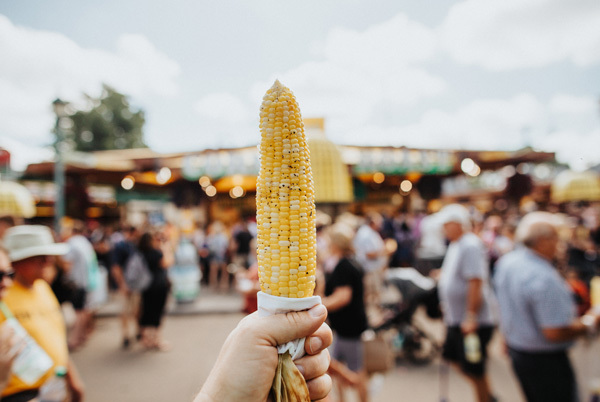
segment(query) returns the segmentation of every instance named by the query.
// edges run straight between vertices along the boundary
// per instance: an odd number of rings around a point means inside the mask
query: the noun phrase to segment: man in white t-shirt
[[[377,303],[382,288],[383,272],[387,266],[389,256],[386,250],[385,245],[380,233],[383,223],[383,219],[381,215],[377,213],[369,213],[365,218],[364,222],[357,231],[354,238],[353,243],[356,259],[365,272],[365,297],[368,304]]]
[[[90,292],[94,290],[97,285],[96,278],[91,276],[97,274],[98,267],[95,252],[91,243],[83,234],[84,226],[82,222],[78,221],[74,221],[72,227],[67,227],[63,235],[70,250],[65,254],[63,258],[66,263],[66,268],[67,276],[71,282],[75,284],[75,294],[71,301],[76,312],[76,320],[70,333],[68,342],[71,349],[75,349],[83,344],[87,337],[87,328],[92,318],[92,312],[90,308]]]
[[[471,230],[470,212],[460,204],[452,204],[445,207],[438,213],[438,217],[444,228],[444,233],[450,242],[441,269],[438,286],[438,290],[447,332],[443,350],[443,357],[457,367],[473,384],[478,402],[489,402],[495,400],[491,392],[485,368],[487,353],[487,345],[491,339],[496,322],[495,299],[489,281],[489,271],[486,250],[482,242]],[[476,335],[480,345],[480,359],[470,359],[465,352],[465,337],[472,334]]]

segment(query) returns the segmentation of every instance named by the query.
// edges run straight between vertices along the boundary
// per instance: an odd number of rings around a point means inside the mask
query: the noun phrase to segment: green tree
[[[104,150],[138,148],[147,147],[143,140],[143,128],[145,121],[144,111],[133,108],[130,104],[127,96],[123,95],[107,85],[103,85],[103,90],[100,97],[96,98],[85,95],[91,107],[86,110],[79,110],[69,116],[71,120],[64,129],[64,140],[71,149],[84,152]]]

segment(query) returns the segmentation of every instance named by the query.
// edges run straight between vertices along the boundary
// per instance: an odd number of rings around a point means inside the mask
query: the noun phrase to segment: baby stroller
[[[400,294],[400,300],[393,303],[385,303],[381,306],[383,310],[383,321],[372,328],[375,332],[392,331],[392,344],[395,355],[396,361],[403,358],[414,364],[428,364],[441,353],[441,348],[438,341],[415,323],[413,317],[418,307],[423,306],[430,318],[441,318],[436,284],[434,280],[424,276],[413,268],[395,268],[387,270],[385,281],[386,286],[392,286],[397,289]]]

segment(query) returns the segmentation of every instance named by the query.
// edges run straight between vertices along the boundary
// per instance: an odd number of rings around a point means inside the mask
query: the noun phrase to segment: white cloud
[[[600,60],[600,2],[593,0],[566,1],[562,0],[467,0],[452,6],[440,29],[440,34],[444,47],[457,61],[468,64],[479,64],[490,70],[506,70],[523,68],[540,67],[559,61],[568,60],[579,66],[596,65]]]
[[[596,99],[592,97],[587,97],[575,96],[564,94],[556,94],[551,100],[550,105],[550,109],[552,112],[572,115],[588,115],[594,112],[598,108],[598,103]]]
[[[42,147],[32,146],[31,144],[6,137],[0,137],[0,147],[9,151],[11,155],[11,169],[15,171],[24,171],[29,164],[53,160],[54,156],[54,152],[52,148],[48,147]]]
[[[202,117],[212,119],[221,119],[225,121],[233,121],[237,122],[247,120],[249,116],[249,112],[246,105],[237,97],[228,93],[214,93],[206,96],[199,100],[195,105],[195,109]]]
[[[398,14],[389,20],[371,27],[363,32],[339,28],[333,29],[329,34],[323,49],[323,52],[327,59],[336,64],[366,71],[392,72],[399,67],[412,63],[430,60],[434,56],[437,46],[435,33],[424,25],[409,19],[405,14]]]
[[[136,34],[126,34],[119,38],[117,44],[117,54],[108,56],[114,64],[115,75],[107,78],[116,80],[116,86],[126,93],[139,96],[152,93],[160,95],[173,96],[178,94],[179,90],[177,79],[180,73],[180,67],[178,63],[159,51],[145,36]]]
[[[560,0],[465,0],[453,5],[440,28],[432,29],[401,14],[364,30],[336,27],[320,43],[306,43],[313,51],[313,59],[298,63],[296,67],[275,73],[268,65],[258,72],[241,70],[248,77],[266,78],[247,86],[248,92],[202,94],[191,80],[185,94],[179,91],[180,66],[157,49],[143,35],[121,35],[112,51],[87,48],[60,34],[17,26],[0,14],[0,116],[0,137],[9,136],[38,144],[50,142],[53,119],[50,103],[57,96],[70,100],[78,98],[83,91],[98,96],[102,81],[129,95],[148,102],[147,140],[158,150],[189,150],[210,147],[234,147],[258,142],[258,115],[261,98],[276,78],[293,90],[297,97],[304,117],[326,117],[327,137],[340,144],[391,145],[431,148],[516,149],[528,143],[541,150],[556,151],[561,159],[573,158],[586,164],[600,161],[598,131],[597,99],[591,97],[556,94],[548,101],[527,93],[496,99],[494,93],[503,83],[494,84],[494,71],[478,74],[476,78],[491,80],[487,99],[469,99],[466,104],[446,104],[463,97],[445,93],[457,87],[447,85],[443,73],[456,80],[455,61],[483,66],[492,71],[539,67],[566,60],[579,66],[592,66],[600,61],[600,2],[593,0],[568,1]],[[163,108],[150,109],[153,95],[171,98],[179,116],[168,115]],[[436,108],[428,104],[430,100],[446,106]],[[195,104],[188,96],[200,94]],[[216,74],[211,80],[229,80]],[[556,77],[543,75],[550,82]],[[565,89],[570,82],[560,82]],[[453,58],[444,57],[447,51]]]
[[[454,112],[436,109],[432,109],[424,113],[417,123],[401,127],[378,128],[374,126],[370,127],[370,132],[364,133],[360,127],[356,128],[348,127],[347,133],[354,139],[362,139],[361,143],[368,144],[376,137],[380,144],[429,148],[508,149],[516,149],[523,145],[523,137],[527,131],[543,125],[545,114],[544,106],[532,96],[528,94],[522,94],[508,100],[490,99],[477,100],[470,103]]]
[[[30,141],[37,144],[45,142],[49,143],[51,137],[50,133],[54,125],[55,120],[51,112],[52,108],[51,103],[52,99],[51,95],[44,97],[32,90],[28,90],[15,83],[0,77],[0,113],[3,117],[0,120],[0,137],[8,137],[17,138]]]
[[[421,68],[436,59],[438,48],[435,34],[444,34],[443,30],[435,32],[403,16],[399,15],[383,23],[361,32],[338,28],[333,30],[323,43],[319,44],[319,60],[304,63],[293,69],[271,75],[267,80],[253,84],[247,99],[236,98],[231,95],[217,94],[204,99],[200,104],[204,114],[226,121],[231,116],[221,111],[235,109],[250,110],[250,117],[237,127],[250,134],[257,131],[252,116],[257,117],[260,100],[276,78],[295,92],[304,117],[325,117],[327,136],[335,142],[342,144],[389,145],[429,148],[474,149],[491,150],[495,149],[514,150],[529,145],[541,150],[557,152],[559,160],[569,162],[578,155],[581,142],[597,133],[596,99],[565,94],[557,94],[547,102],[540,100],[532,94],[523,93],[504,99],[475,99],[455,109],[430,109],[421,114],[413,124],[400,123],[393,118],[397,111],[420,105],[444,93],[447,85],[443,79]],[[508,18],[510,10],[523,11],[511,0],[508,6],[496,6],[491,14],[484,10],[478,10],[479,15],[487,16],[468,33],[481,34],[490,26],[495,30],[495,23],[503,23]],[[508,37],[506,43],[500,42],[499,52],[505,52],[510,62],[518,65],[518,60],[507,51],[514,45]],[[593,152],[586,152],[584,159],[587,164],[600,160]],[[454,9],[448,21],[456,21],[457,15],[465,18],[464,11]],[[469,1],[461,3],[462,7],[477,7],[488,3]],[[489,61],[483,51],[475,61]],[[529,3],[529,7],[541,7],[542,3]],[[575,9],[566,16],[577,15],[577,7],[571,7]],[[567,57],[574,57],[573,47]],[[529,45],[525,44],[522,51],[526,53]],[[496,36],[502,39],[503,31]],[[525,29],[517,24],[516,29]]]
[[[443,93],[447,86],[443,79],[421,68],[418,64],[432,60],[435,56],[437,45],[434,32],[422,24],[410,20],[402,13],[362,32],[339,28],[333,29],[319,49],[318,56],[324,60],[307,62],[291,70],[278,74],[274,74],[266,81],[256,83],[251,89],[251,98],[260,100],[276,78],[293,90],[299,102],[304,117],[325,116],[334,126],[338,120],[353,126],[364,126],[374,119],[380,119],[382,115],[395,114],[398,108],[410,106]]]
[[[346,144],[406,146],[410,147],[440,149],[515,150],[528,145],[543,151],[556,152],[558,160],[579,169],[600,163],[600,156],[597,151],[600,144],[600,131],[598,127],[596,110],[589,107],[590,99],[576,97],[568,95],[558,95],[546,104],[530,94],[521,94],[509,99],[484,99],[476,100],[453,112],[437,109],[432,109],[424,113],[419,121],[413,124],[402,126],[367,125],[356,127],[348,125],[330,133],[330,138],[336,142]]]
[[[575,170],[584,170],[595,165],[600,164],[600,157],[597,150],[600,149],[600,129],[596,128],[586,132],[580,132],[572,130],[565,130],[552,133],[543,141],[544,149],[548,151],[555,151],[557,155],[558,160],[569,163],[570,167]]]
[[[332,61],[305,63],[293,70],[273,76],[267,81],[256,83],[250,91],[250,96],[255,102],[253,109],[258,117],[258,105],[267,89],[278,79],[293,91],[298,101],[303,117],[326,117],[327,132],[345,132],[344,136],[340,139],[339,143],[350,143],[350,133],[360,127],[360,131],[375,121],[383,121],[387,124],[393,124],[394,116],[402,109],[439,94],[445,90],[445,84],[443,80],[422,70],[410,67],[399,67],[395,73],[386,75],[354,69],[350,66],[345,68]],[[377,141],[376,137],[368,137],[369,142]]]
[[[435,33],[424,25],[410,20],[402,13],[362,32],[337,27],[331,31],[324,42],[319,45],[315,56],[318,60],[305,62],[290,70],[272,74],[267,80],[258,82],[252,85],[246,99],[222,93],[208,95],[196,103],[195,109],[209,120],[202,122],[221,129],[228,126],[232,117],[247,110],[250,116],[244,115],[243,126],[239,120],[236,133],[246,129],[248,133],[257,132],[259,107],[262,97],[276,79],[294,91],[304,117],[325,117],[329,128],[365,126],[373,119],[379,119],[383,116],[396,114],[397,110],[441,94],[446,88],[445,80],[418,67],[418,63],[426,62],[434,58],[437,46]]]
[[[178,93],[179,65],[158,50],[143,35],[122,35],[118,40],[115,52],[85,48],[61,34],[16,26],[6,16],[0,15],[0,52],[2,59],[0,66],[0,115],[4,116],[0,122],[0,134],[16,138],[36,139],[36,143],[49,142],[54,120],[51,109],[51,101],[58,96],[69,101],[79,101],[83,92],[96,96],[100,94],[102,83],[109,84],[121,92],[136,97],[151,95],[172,96]]]
[[[184,143],[192,143],[199,140],[198,132],[204,134],[201,143],[198,143],[198,147],[228,147],[243,146],[259,142],[258,117],[258,106],[255,113],[249,110],[249,103],[245,103],[241,98],[229,93],[209,93],[194,104],[194,110],[200,117],[201,127],[194,133],[189,133],[185,137],[189,139]],[[255,133],[255,138],[249,138],[248,133]]]

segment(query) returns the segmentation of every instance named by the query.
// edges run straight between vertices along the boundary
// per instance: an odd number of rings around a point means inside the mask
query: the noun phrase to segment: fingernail
[[[312,354],[313,354],[317,351],[322,347],[323,343],[321,339],[317,337],[313,337],[309,339],[309,347]]]
[[[326,309],[324,305],[320,304],[319,304],[308,310],[308,311],[311,316],[316,318],[326,314]]]
[[[300,373],[304,376],[305,372],[304,367],[301,365],[296,365],[296,366]]]

